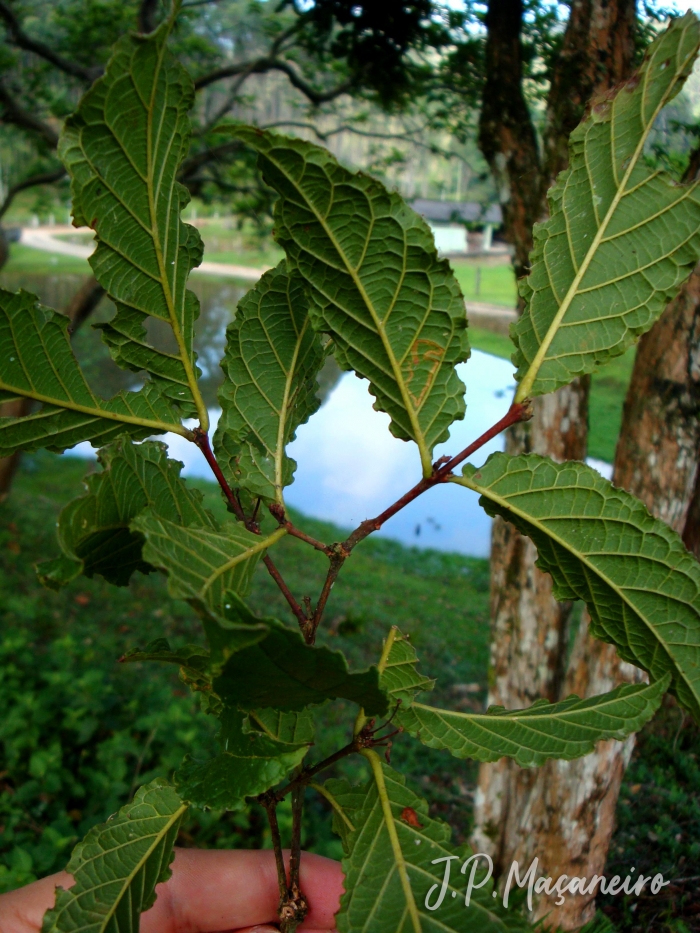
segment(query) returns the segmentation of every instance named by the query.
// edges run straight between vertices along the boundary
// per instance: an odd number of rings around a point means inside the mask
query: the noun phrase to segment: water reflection
[[[195,346],[202,375],[201,382],[202,393],[208,405],[216,405],[216,393],[222,378],[219,362],[223,355],[225,342],[225,328],[232,318],[238,301],[251,287],[231,279],[193,278],[188,284],[200,301],[201,312],[196,327]],[[141,383],[137,374],[122,370],[112,360],[99,331],[88,325],[107,321],[115,315],[115,306],[105,297],[87,324],[76,333],[73,342],[74,349],[89,382],[95,393],[107,399],[121,390],[138,388]],[[57,310],[64,309],[85,281],[85,277],[74,274],[49,275],[24,272],[5,272],[0,277],[2,287],[14,291],[23,288],[37,295],[42,303]],[[172,352],[175,348],[171,329],[166,322],[149,318],[146,322],[149,340],[153,345]]]
[[[388,430],[389,416],[373,409],[367,382],[346,372],[331,392],[323,406],[306,425],[302,425],[288,453],[298,462],[294,483],[285,491],[286,502],[306,514],[350,528],[380,512],[420,479],[420,464],[416,445],[396,439]],[[450,485],[430,490],[391,519],[379,533],[406,543],[480,556],[489,556],[491,521],[478,504],[477,496],[468,490]],[[466,419],[453,425],[449,440],[435,449],[435,456],[457,453],[506,413],[513,388],[512,363],[475,350],[469,362],[458,367],[459,375],[468,386]],[[211,474],[199,451],[181,436],[167,436],[171,456],[185,463],[184,475],[211,478]],[[491,452],[502,449],[502,438],[495,438],[470,461],[479,466]],[[211,409],[212,433],[221,411]]]
[[[396,439],[388,431],[389,416],[373,410],[366,381],[330,370],[324,373],[322,393],[327,401],[309,423],[301,427],[289,453],[298,463],[294,482],[286,494],[287,501],[302,512],[349,528],[380,512],[420,478],[420,465],[416,446]],[[444,486],[431,490],[390,520],[380,533],[406,543],[482,556],[489,553],[490,520],[478,505],[476,496],[465,489]],[[507,361],[476,351],[469,362],[457,368],[467,387],[467,417],[453,425],[449,441],[436,449],[435,456],[458,452],[506,412],[512,391],[512,365]],[[201,387],[215,426],[218,416],[216,392],[222,377],[219,362],[224,350],[226,324],[231,320],[236,304],[249,287],[230,280],[192,279],[190,284],[200,300],[201,310],[195,343],[203,375]],[[138,376],[115,366],[97,330],[85,325],[74,338],[75,351],[92,386],[105,397],[139,386]],[[0,278],[3,287],[15,290],[21,287],[36,294],[49,307],[64,309],[85,279],[79,275],[59,274],[4,273]],[[184,462],[184,475],[212,478],[199,450],[179,437],[168,436],[171,456]],[[165,322],[149,321],[149,339],[163,348],[172,336]],[[91,323],[106,321],[114,315],[113,303],[103,300]],[[500,438],[487,445],[472,461],[478,464],[503,444]],[[94,457],[93,447],[86,443],[71,451],[71,455]]]

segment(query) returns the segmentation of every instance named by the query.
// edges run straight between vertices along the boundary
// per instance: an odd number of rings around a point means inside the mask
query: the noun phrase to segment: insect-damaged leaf
[[[225,650],[219,649],[220,675],[213,680],[214,690],[227,705],[253,711],[270,707],[283,711],[300,710],[309,705],[321,703],[328,699],[341,698],[350,700],[365,708],[369,715],[385,713],[388,707],[386,696],[379,686],[377,667],[355,673],[349,671],[344,655],[326,648],[306,645],[300,631],[291,629],[272,618],[260,619],[252,614],[241,600],[229,593],[227,613],[227,623],[266,625],[271,630],[265,638],[249,648],[231,653],[227,659]],[[225,632],[211,620],[206,628],[209,637],[225,638]]]
[[[40,407],[29,415],[15,418],[0,418],[0,458],[19,450],[31,451],[44,448],[54,451],[62,451],[84,441],[91,441],[96,447],[105,444],[126,431],[133,439],[142,439],[151,434],[170,431],[189,436],[168,401],[160,396],[153,385],[138,392],[122,392],[106,401],[95,395],[86,381],[71,348],[68,317],[39,305],[36,297],[24,291],[12,293],[0,289],[0,396],[3,401],[23,397],[35,401]]]
[[[467,465],[463,477],[453,480],[481,494],[480,502],[490,515],[500,514],[536,543],[539,556],[537,565],[553,577],[555,599],[584,599],[591,615],[591,634],[615,645],[621,657],[649,672],[655,682],[672,675],[671,690],[683,705],[700,721],[700,565],[686,550],[680,538],[666,524],[652,517],[640,501],[611,484],[590,467],[578,462],[559,464],[533,454],[514,458],[500,453],[492,455],[479,470]]]
[[[103,469],[86,477],[87,494],[72,501],[61,511],[58,522],[58,535],[63,557],[40,564],[37,569],[43,582],[54,587],[68,583],[82,572],[90,578],[97,572],[114,585],[127,585],[135,569],[147,573],[156,569],[142,557],[143,536],[130,528],[131,521],[149,506],[161,517],[185,526],[191,524],[209,525],[214,519],[202,505],[199,491],[188,488],[184,480],[180,478],[181,463],[168,459],[166,446],[156,441],[136,445],[122,437],[100,451],[98,457]]]
[[[219,392],[222,411],[215,438],[215,451],[220,462],[226,463],[233,485],[244,488],[252,495],[282,503],[283,488],[291,483],[296,464],[285,455],[285,448],[294,438],[294,431],[320,407],[316,378],[324,359],[320,338],[311,327],[303,281],[297,273],[286,273],[284,262],[274,270],[265,274],[254,288],[239,303],[235,319],[228,327],[226,351],[222,364],[226,378]]]
[[[75,885],[68,890],[57,889],[56,905],[44,915],[42,933],[139,933],[139,915],[150,908],[156,900],[155,887],[170,877],[169,866],[180,822],[187,808],[171,786],[160,778],[136,791],[133,802],[121,808],[117,815],[105,823],[94,827],[76,847],[66,869],[75,878]]]
[[[300,764],[308,750],[308,744],[292,745],[278,741],[264,733],[251,730],[244,731],[246,715],[236,710],[226,709],[222,712],[220,737],[221,753],[209,761],[200,762],[187,757],[174,778],[178,792],[191,803],[201,807],[231,810],[239,810],[245,806],[245,798],[256,796],[277,784],[295,767]]]
[[[375,933],[502,933],[509,930],[526,931],[530,927],[516,909],[506,910],[492,894],[492,882],[472,891],[469,907],[465,906],[466,879],[459,869],[472,852],[465,846],[457,848],[450,845],[450,829],[446,824],[429,817],[427,803],[407,788],[403,777],[383,763],[374,751],[365,752],[372,769],[372,778],[363,788],[352,789],[334,781],[326,785],[345,818],[336,810],[335,826],[340,829],[346,851],[343,861],[345,888],[336,922],[339,933],[357,933],[370,929]],[[451,880],[442,903],[432,910],[425,904],[436,907],[445,871],[445,861],[434,864],[434,860],[453,857]],[[477,876],[483,881],[483,871]]]
[[[441,709],[414,702],[410,708],[401,708],[395,718],[396,724],[431,748],[446,749],[457,757],[491,762],[503,757],[513,758],[520,767],[538,766],[550,758],[569,760],[592,752],[597,742],[606,739],[622,739],[641,728],[655,713],[670,682],[670,676],[650,685],[622,685],[609,693],[582,700],[574,696],[554,704],[542,699],[529,708],[511,711],[496,706],[482,714],[464,713]]]
[[[203,428],[208,427],[207,411],[198,389],[192,329],[199,312],[197,298],[185,287],[191,269],[202,261],[202,243],[197,229],[182,222],[180,215],[190,195],[176,180],[178,169],[188,150],[190,135],[189,111],[195,96],[190,76],[165,47],[174,22],[172,16],[149,36],[131,34],[118,42],[103,76],[85,93],[76,112],[66,121],[58,151],[71,176],[74,224],[91,226],[97,233],[97,248],[89,260],[97,279],[117,305],[117,315],[103,331],[115,361],[125,368],[146,370],[160,391],[180,404],[184,414],[198,414]],[[149,315],[169,322],[177,348],[172,354],[156,350],[148,344],[143,323]]]
[[[463,297],[447,261],[438,259],[429,226],[394,193],[388,192],[380,183],[361,173],[353,173],[341,167],[327,150],[300,139],[280,136],[251,127],[221,127],[256,149],[265,181],[280,194],[275,210],[276,238],[309,287],[311,321],[316,329],[332,335],[338,364],[368,379],[378,408],[391,416],[391,430],[397,437],[416,441],[426,476],[431,472],[431,448],[447,437],[450,424],[464,415],[464,387],[453,368],[470,355]]]
[[[670,174],[649,164],[643,149],[659,112],[678,92],[691,71],[700,40],[700,23],[692,13],[678,19],[650,46],[638,74],[596,104],[570,138],[569,168],[561,174],[549,194],[550,218],[536,227],[531,274],[522,282],[521,293],[528,307],[511,332],[518,349],[513,359],[518,367],[516,401],[552,391],[624,352],[637,337],[651,327],[700,257],[700,189],[697,182],[680,186]]]

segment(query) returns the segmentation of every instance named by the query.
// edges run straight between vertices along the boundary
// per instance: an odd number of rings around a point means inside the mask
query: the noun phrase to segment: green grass
[[[503,262],[497,264],[490,260],[486,263],[478,260],[451,260],[451,264],[466,300],[497,305],[509,308],[514,308],[517,300],[517,292],[515,280],[510,260],[506,257]],[[477,293],[477,269],[480,269],[479,280],[479,287]]]
[[[186,752],[202,759],[214,751],[214,720],[203,715],[173,669],[155,664],[118,665],[117,660],[127,650],[164,635],[175,645],[203,641],[198,620],[187,604],[170,599],[161,575],[136,575],[128,589],[84,578],[58,593],[38,585],[33,564],[56,555],[55,524],[60,507],[82,492],[81,479],[88,466],[84,461],[44,453],[25,457],[10,498],[0,509],[0,791],[0,890],[8,889],[63,867],[74,843],[94,824],[105,819],[130,797],[136,787],[159,774],[170,776]],[[334,588],[321,641],[344,650],[356,667],[376,662],[384,635],[392,623],[411,633],[426,673],[440,676],[437,701],[454,705],[453,684],[477,682],[485,687],[488,652],[488,563],[483,560],[407,547],[380,538],[362,542]],[[433,813],[449,821],[460,841],[466,840],[472,812],[463,788],[474,781],[475,767],[400,736],[395,739],[391,760],[430,801]],[[259,847],[269,843],[262,812],[255,806],[248,815],[192,812],[180,836],[180,845]],[[293,538],[276,548],[275,558],[295,593],[316,595],[326,567],[323,557]],[[334,703],[318,709],[319,737],[311,759],[317,760],[347,742],[355,712],[351,704]],[[338,857],[340,846],[331,833],[327,804],[309,791],[305,846]],[[274,614],[293,625],[288,608],[263,567],[250,602],[260,614]],[[329,524],[298,518],[304,529],[327,540],[338,540],[341,530]],[[212,511],[222,518],[226,515],[217,487],[198,482]],[[343,773],[359,777],[363,763],[346,760]],[[289,830],[289,815],[282,810],[283,826]]]
[[[159,775],[172,775],[185,753],[202,759],[214,750],[215,721],[199,712],[197,703],[170,668],[153,664],[118,665],[117,660],[125,651],[164,634],[173,645],[202,641],[198,622],[187,605],[169,598],[161,575],[136,576],[128,588],[112,588],[99,579],[81,579],[59,593],[39,587],[32,564],[56,554],[55,521],[61,506],[81,491],[81,480],[89,464],[76,459],[42,453],[25,457],[10,498],[0,511],[0,892],[62,868],[75,841],[121,806],[139,785]],[[387,540],[369,539],[360,545],[333,590],[322,641],[344,650],[357,667],[375,662],[384,633],[392,623],[411,633],[425,673],[441,676],[434,700],[454,708],[460,693],[451,687],[468,682],[485,685],[488,656],[488,563],[484,560],[406,547]],[[695,878],[700,862],[700,733],[668,698],[662,713],[644,729],[622,788],[607,873],[625,875],[632,864],[647,875],[659,870],[667,877],[691,879],[641,903],[634,912],[629,898],[614,898],[601,904],[619,933],[687,933],[700,909]],[[474,784],[475,766],[398,736],[392,750],[392,762],[430,802],[432,814],[448,821],[458,841],[465,841],[472,823],[468,789]],[[179,838],[179,845],[218,847],[260,847],[269,845],[263,812],[255,805],[247,814],[190,811]],[[323,574],[324,558],[289,538],[275,552],[283,572],[296,593],[316,593]],[[336,702],[316,710],[321,733],[311,757],[315,761],[347,740],[353,708]],[[327,804],[309,791],[304,846],[337,858],[341,848],[331,834]],[[285,603],[262,569],[251,602],[259,613],[274,613],[291,623]],[[294,516],[308,532],[327,541],[340,537],[337,526]],[[209,507],[222,519],[226,513],[216,486],[197,481]],[[359,778],[362,766],[348,758],[336,772]],[[282,834],[288,839],[291,814],[281,807]]]

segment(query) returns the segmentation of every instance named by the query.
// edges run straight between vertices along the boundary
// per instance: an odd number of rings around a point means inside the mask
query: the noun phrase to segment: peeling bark
[[[621,437],[617,448],[613,482],[640,498],[652,512],[692,542],[698,540],[697,493],[700,480],[700,266],[651,331],[641,339],[625,404]],[[538,770],[519,769],[507,761],[481,767],[477,806],[480,830],[474,841],[494,854],[501,869],[515,859],[526,865],[537,854],[547,874],[587,877],[604,872],[621,782],[634,746],[634,736],[623,742],[601,742],[592,755],[570,762],[550,762]],[[589,637],[585,611],[573,645],[569,664],[558,691],[553,687],[559,675],[553,661],[558,634],[564,632],[567,623],[560,621],[546,635],[534,623],[541,604],[525,605],[531,597],[521,593],[517,621],[502,612],[494,616],[495,636],[520,641],[506,656],[495,650],[490,701],[525,706],[541,695],[555,701],[573,693],[587,697],[605,692],[624,682],[638,682],[647,676],[620,659],[613,647]],[[559,907],[544,897],[535,914],[553,928],[575,930],[595,914],[594,897],[575,895]],[[504,604],[505,579],[494,574],[495,608]],[[520,546],[535,551],[529,540]],[[535,688],[524,688],[531,676]]]
[[[588,99],[620,82],[630,72],[634,49],[635,4],[629,0],[574,0],[548,102],[542,164],[537,173],[516,170],[531,150],[530,133],[523,129],[521,147],[511,141],[511,135],[522,130],[520,100],[513,85],[523,73],[514,46],[516,3],[506,3],[491,4],[489,45],[502,44],[500,57],[493,49],[486,65],[500,64],[501,72],[487,74],[486,88],[494,101],[506,102],[500,127],[495,106],[482,113],[480,143],[501,191],[506,225],[542,219],[546,211],[545,189],[566,165],[568,136],[581,118]],[[514,858],[526,865],[537,854],[549,869],[582,863],[594,852],[603,864],[612,831],[617,793],[609,790],[618,786],[627,761],[613,746],[620,743],[605,743],[610,746],[585,759],[576,784],[570,779],[569,762],[554,762],[536,771],[521,770],[508,760],[481,766],[476,797],[474,845],[493,856],[497,873],[509,867]],[[492,635],[488,702],[517,709],[544,697],[554,701],[567,694],[571,675],[566,666],[570,651],[572,605],[557,603],[552,596],[550,578],[535,568],[536,548],[500,518],[493,524],[491,563],[491,603]],[[536,401],[533,421],[511,430],[506,449],[511,453],[534,451],[557,460],[586,459],[588,377]],[[620,679],[620,672],[612,669],[607,646],[590,647],[582,620],[580,631],[580,654],[575,668],[589,685]],[[531,247],[531,232],[516,227],[508,236],[516,249],[514,264],[517,275],[528,269],[522,251]],[[548,922],[580,926],[581,905],[575,905],[580,918],[551,913]]]

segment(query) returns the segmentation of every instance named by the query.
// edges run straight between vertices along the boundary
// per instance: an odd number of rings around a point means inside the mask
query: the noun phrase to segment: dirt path
[[[60,235],[90,233],[89,228],[81,228],[77,229],[67,225],[61,226],[34,228],[22,228],[19,242],[23,245],[51,253],[85,259],[91,255],[94,249],[93,245],[74,243],[56,238]],[[256,282],[268,267],[260,268],[221,263],[203,261],[192,273],[234,278],[239,280]]]
[[[28,247],[56,254],[87,260],[95,248],[92,244],[83,244],[68,242],[57,237],[74,234],[91,234],[90,228],[77,228],[67,225],[34,228],[28,227],[22,228],[19,242]],[[467,301],[466,308],[471,323],[489,330],[507,335],[509,324],[516,319],[515,311],[509,308],[477,302]],[[233,278],[243,281],[256,282],[269,266],[260,268],[215,262],[204,261],[192,273]]]

